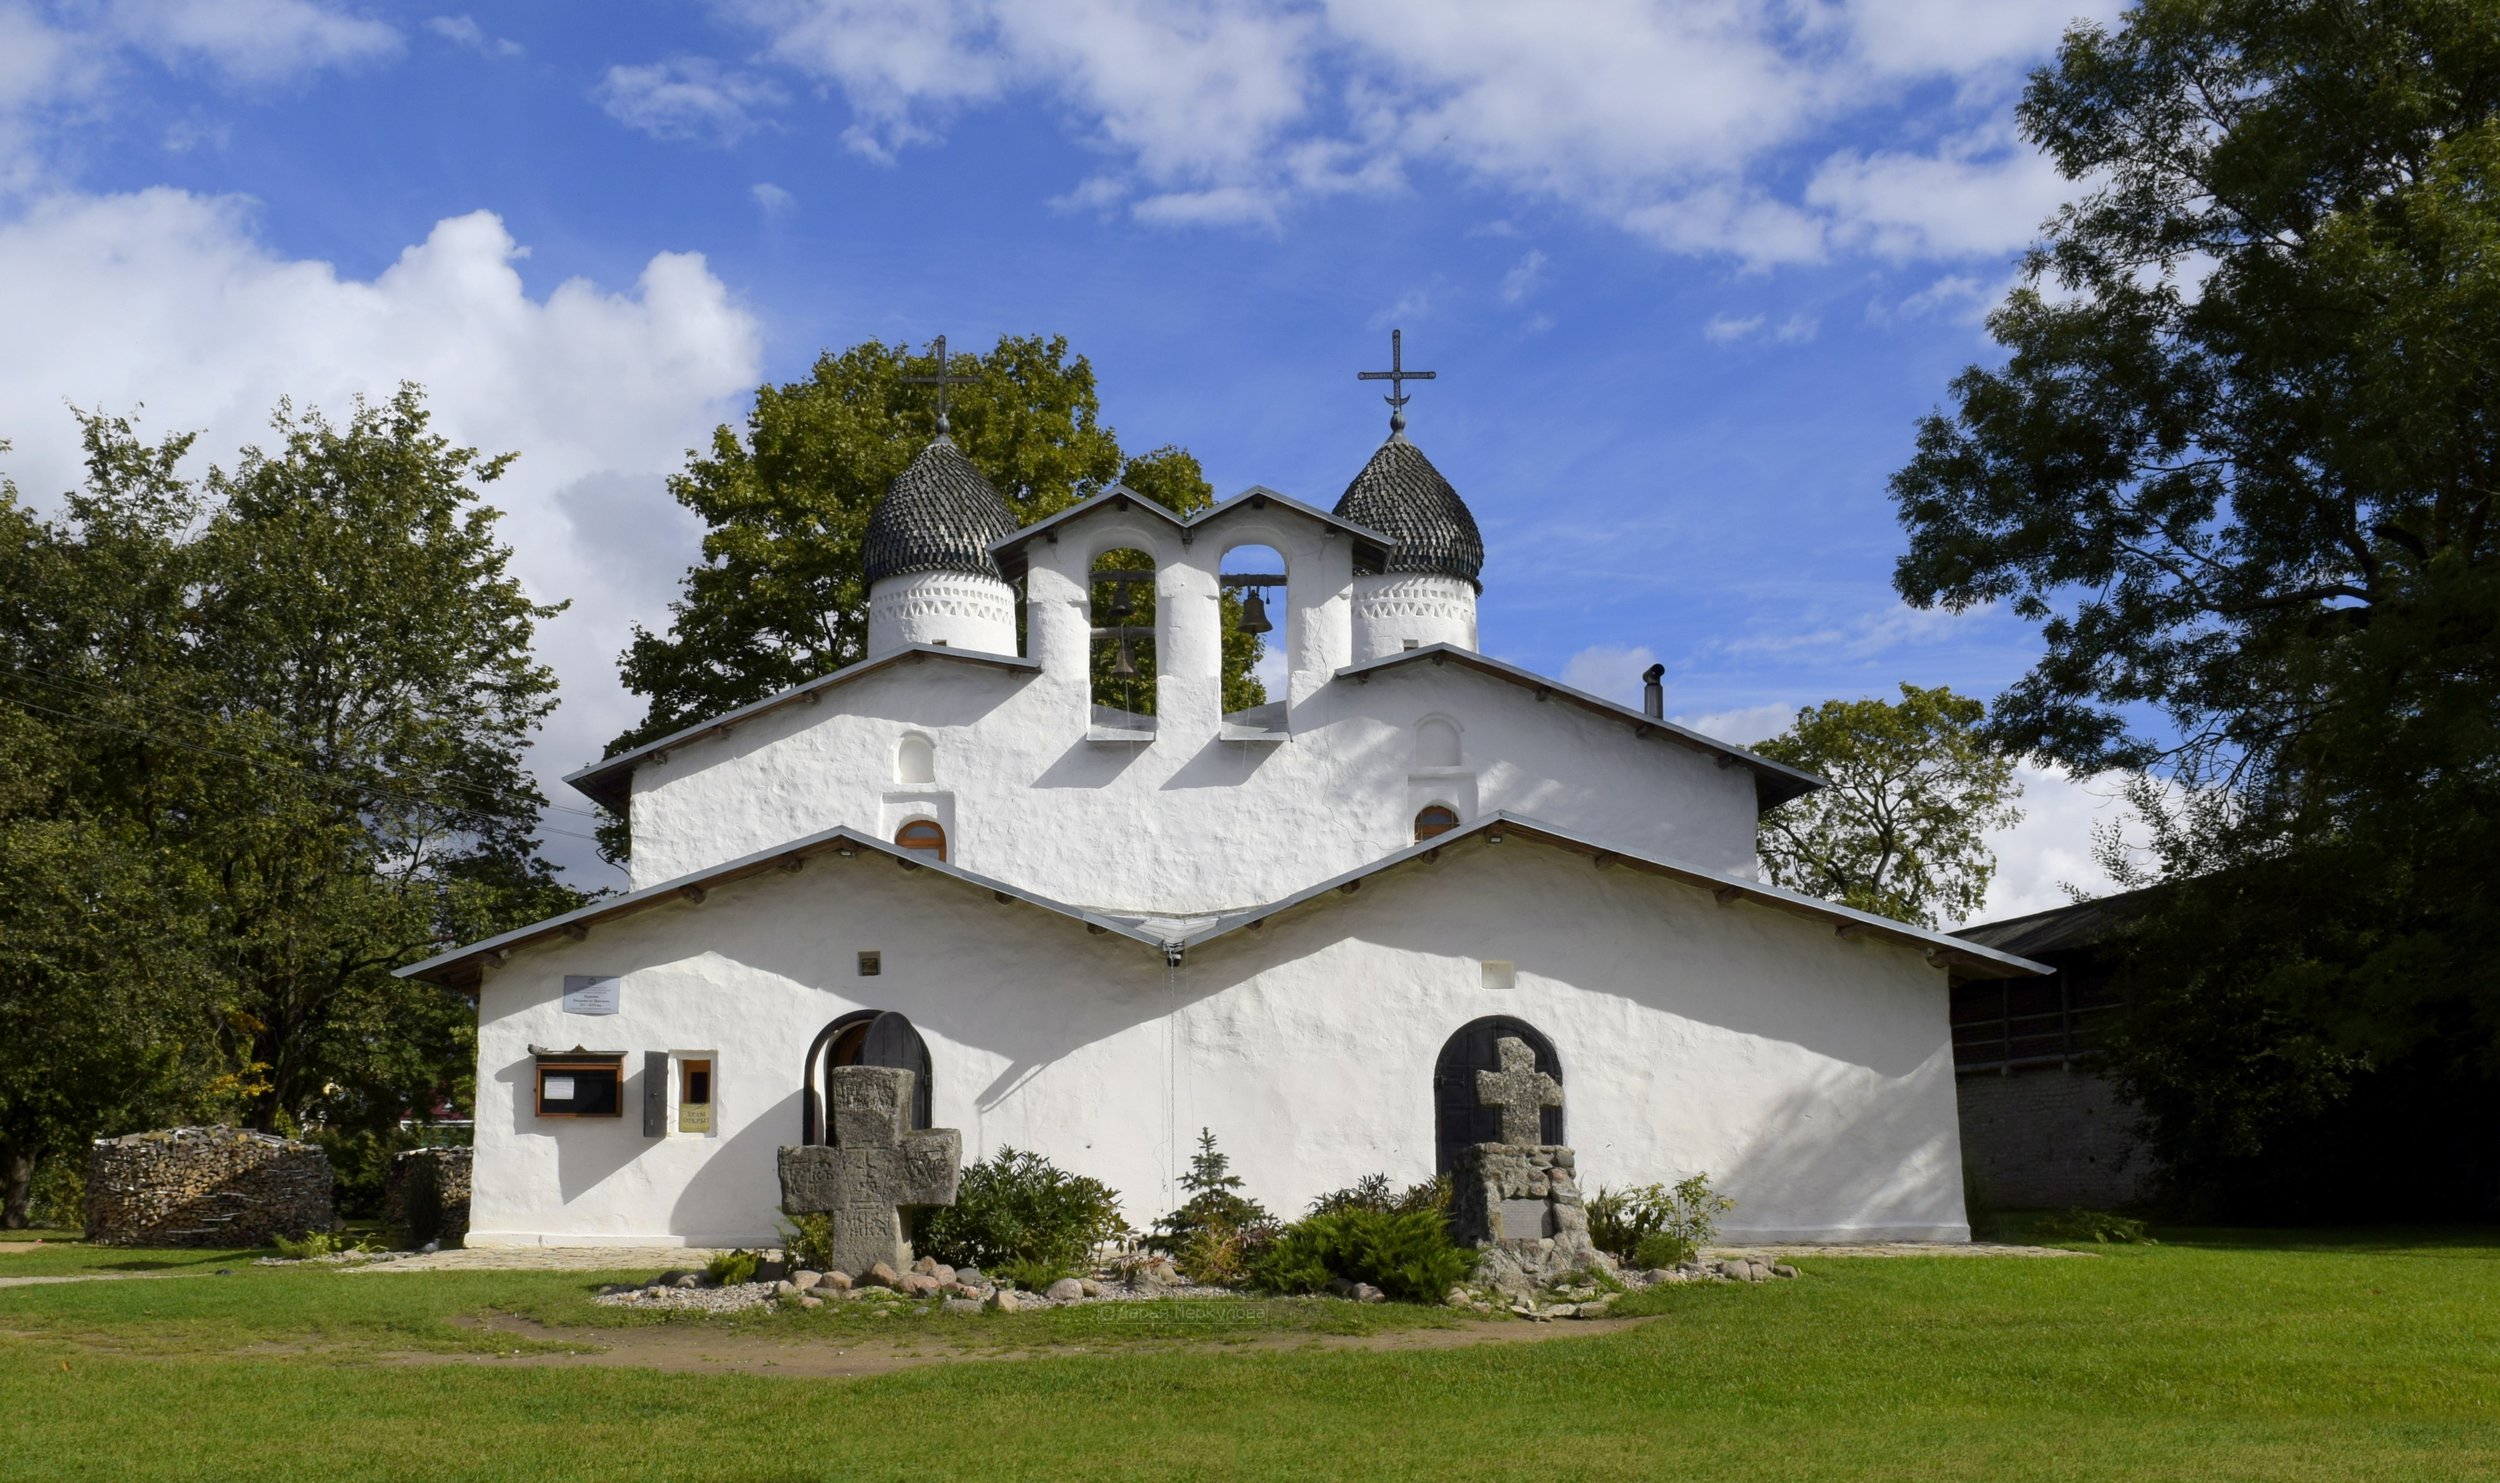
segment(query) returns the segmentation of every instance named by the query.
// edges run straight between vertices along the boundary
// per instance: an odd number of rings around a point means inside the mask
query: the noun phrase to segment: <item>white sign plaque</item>
[[[565,1013],[587,1015],[614,1015],[620,1011],[620,978],[613,976],[566,975],[564,983],[562,1007]]]
[[[547,1101],[571,1101],[575,1095],[575,1078],[569,1076],[549,1075],[544,1079],[543,1096]]]

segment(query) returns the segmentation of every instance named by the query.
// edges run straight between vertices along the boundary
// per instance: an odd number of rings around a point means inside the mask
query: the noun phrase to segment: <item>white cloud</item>
[[[1767,319],[1761,315],[1738,317],[1722,313],[1713,316],[1703,327],[1702,332],[1705,339],[1718,344],[1730,344],[1748,338],[1764,328]]]
[[[263,85],[308,71],[380,60],[396,55],[403,44],[399,33],[388,24],[308,0],[113,0],[106,12],[112,29],[128,45],[172,66],[202,61],[230,83]]]
[[[1799,344],[1811,342],[1819,334],[1820,321],[1819,317],[1803,312],[1788,315],[1772,333],[1772,337],[1780,343]]]
[[[2001,0],[1804,0],[1768,6],[1733,0],[1583,0],[1561,7],[1496,0],[714,0],[715,9],[762,36],[764,55],[842,93],[853,114],[844,142],[880,161],[936,139],[961,112],[1022,93],[1054,102],[1110,163],[1082,188],[1091,205],[1129,198],[1147,221],[1272,225],[1298,201],[1321,194],[1400,191],[1415,164],[1447,168],[1518,194],[1564,201],[1672,252],[1731,255],[1754,267],[1821,260],[1836,251],[1944,257],[1996,254],[2028,234],[2057,184],[2037,156],[2010,140],[2004,112],[2027,67],[2045,58],[2075,6],[2105,16],[2116,0],[2010,5]],[[1830,153],[1841,134],[1871,142]]]
[[[1716,739],[1742,746],[1750,746],[1785,731],[1794,723],[1797,707],[1783,703],[1768,703],[1724,711],[1674,716],[1677,723]]]
[[[795,205],[796,199],[792,193],[780,186],[771,182],[758,182],[750,187],[750,194],[759,207],[768,215],[779,215],[789,210]]]
[[[588,760],[640,712],[620,691],[613,668],[632,620],[662,609],[700,534],[666,494],[662,480],[761,377],[760,327],[695,254],[659,253],[623,293],[575,279],[533,296],[513,266],[524,251],[490,212],[446,219],[370,281],[343,277],[327,264],[281,257],[259,242],[244,204],[158,189],[125,196],[50,198],[0,229],[0,317],[18,343],[46,346],[43,356],[0,356],[0,435],[16,444],[4,461],[26,497],[45,507],[80,477],[76,428],[63,402],[121,414],[145,404],[143,432],[203,429],[199,461],[231,462],[237,445],[258,439],[279,396],[342,415],[352,395],[385,396],[404,378],[424,384],[442,432],[462,442],[522,456],[489,496],[509,514],[498,533],[514,546],[516,571],[541,598],[573,598],[574,608],[541,629],[538,648],[560,674],[564,703],[534,757],[546,779]],[[562,859],[587,860],[588,845],[560,839]]]
[[[507,59],[522,56],[524,48],[518,43],[508,39],[489,36],[474,18],[465,14],[457,16],[434,16],[426,22],[428,30],[452,44],[472,50],[491,59]]]
[[[1505,274],[1500,289],[1501,300],[1507,304],[1518,304],[1542,287],[1548,258],[1542,250],[1531,250]]]
[[[612,66],[593,94],[610,117],[662,140],[694,140],[729,145],[764,126],[758,112],[781,107],[788,95],[769,79],[730,69],[708,58],[687,57],[649,64]]]
[[[1997,920],[2068,905],[2074,898],[2069,885],[2097,897],[2120,889],[2095,860],[2093,831],[2125,822],[2133,816],[2123,801],[2120,778],[2077,779],[2063,770],[2025,764],[2016,768],[2024,817],[2010,828],[1991,832],[1987,840],[1997,859],[1997,868],[1975,922]]]
[[[1653,650],[1645,646],[1596,645],[1578,651],[1567,660],[1559,677],[1566,686],[1636,707],[1642,702],[1644,688],[1641,675],[1659,659]]]

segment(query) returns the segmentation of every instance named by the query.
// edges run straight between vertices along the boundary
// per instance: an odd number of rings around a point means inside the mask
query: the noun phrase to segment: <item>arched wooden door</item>
[[[1446,1174],[1452,1170],[1456,1149],[1473,1144],[1499,1141],[1499,1110],[1481,1106],[1476,1095],[1476,1071],[1500,1069],[1495,1045],[1503,1038],[1518,1038],[1535,1052],[1538,1069],[1562,1083],[1564,1073],[1550,1038],[1525,1021],[1506,1016],[1489,1016],[1466,1024],[1444,1043],[1432,1073],[1436,1123],[1436,1172]],[[1540,1138],[1546,1144],[1565,1143],[1564,1107],[1542,1108]]]
[[[855,1065],[891,1067],[915,1072],[911,1126],[918,1130],[932,1126],[932,1065],[926,1045],[906,1016],[896,1012],[867,1010],[845,1015],[827,1027],[810,1047],[804,1071],[802,1143],[812,1145],[829,1141],[824,1109],[825,1073],[833,1067]]]

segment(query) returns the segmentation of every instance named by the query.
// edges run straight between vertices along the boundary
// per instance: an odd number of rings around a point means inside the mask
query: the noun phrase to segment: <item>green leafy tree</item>
[[[1996,865],[1984,835],[2019,821],[2012,760],[1980,736],[1985,705],[1941,687],[1926,689],[1903,683],[1900,702],[1835,700],[1799,712],[1793,727],[1756,748],[1765,755],[1818,774],[1832,785],[1765,814],[1759,824],[1758,849],[1771,882],[1895,919],[1927,925],[1965,918],[1979,908]]]
[[[638,627],[620,665],[626,686],[647,701],[644,720],[611,743],[611,754],[856,662],[865,655],[867,608],[861,546],[874,504],[935,433],[934,389],[908,379],[936,373],[935,356],[873,341],[819,357],[807,379],[760,387],[743,431],[724,425],[670,484],[675,498],[706,524],[702,562],[688,570],[665,635]],[[1093,369],[1062,337],[1007,336],[986,354],[949,356],[948,375],[967,379],[949,391],[950,436],[1027,524],[1119,483],[1182,514],[1206,508],[1214,496],[1195,457],[1173,446],[1129,457],[1100,417]],[[1266,699],[1251,671],[1259,653],[1258,636],[1238,631],[1238,603],[1227,602],[1225,705],[1238,710]],[[1114,685],[1106,645],[1095,658],[1099,693],[1150,713],[1154,689],[1151,647],[1135,648],[1136,679]],[[1131,625],[1152,623],[1152,585],[1137,584]],[[612,859],[627,852],[625,832],[612,822],[601,834]]]
[[[2115,1069],[2143,1107],[2174,1184],[2289,1209],[2333,1189],[2386,1209],[2475,1209],[2499,1190],[2500,930],[2500,425],[2500,25],[2476,0],[2286,3],[2275,0],[2148,0],[2113,30],[2078,26],[2020,105],[2020,126],[2079,187],[1990,324],[2005,359],[1963,372],[1893,486],[1910,542],[1896,581],[1919,606],[2000,603],[2040,626],[2046,653],[1991,712],[1998,740],[2084,771],[2141,769],[2158,871],[2172,882],[2140,934],[2140,1005]]]

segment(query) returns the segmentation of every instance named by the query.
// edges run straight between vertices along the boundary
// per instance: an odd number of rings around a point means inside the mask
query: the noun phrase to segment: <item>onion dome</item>
[[[1004,499],[948,437],[941,433],[899,475],[871,514],[863,544],[864,579],[870,584],[895,576],[926,572],[949,571],[1005,580],[988,547],[1012,533],[1018,526]]]
[[[1388,438],[1349,486],[1333,510],[1337,516],[1377,531],[1397,541],[1384,566],[1388,573],[1430,574],[1459,578],[1479,587],[1484,555],[1482,539],[1474,518],[1450,483],[1402,433]]]

